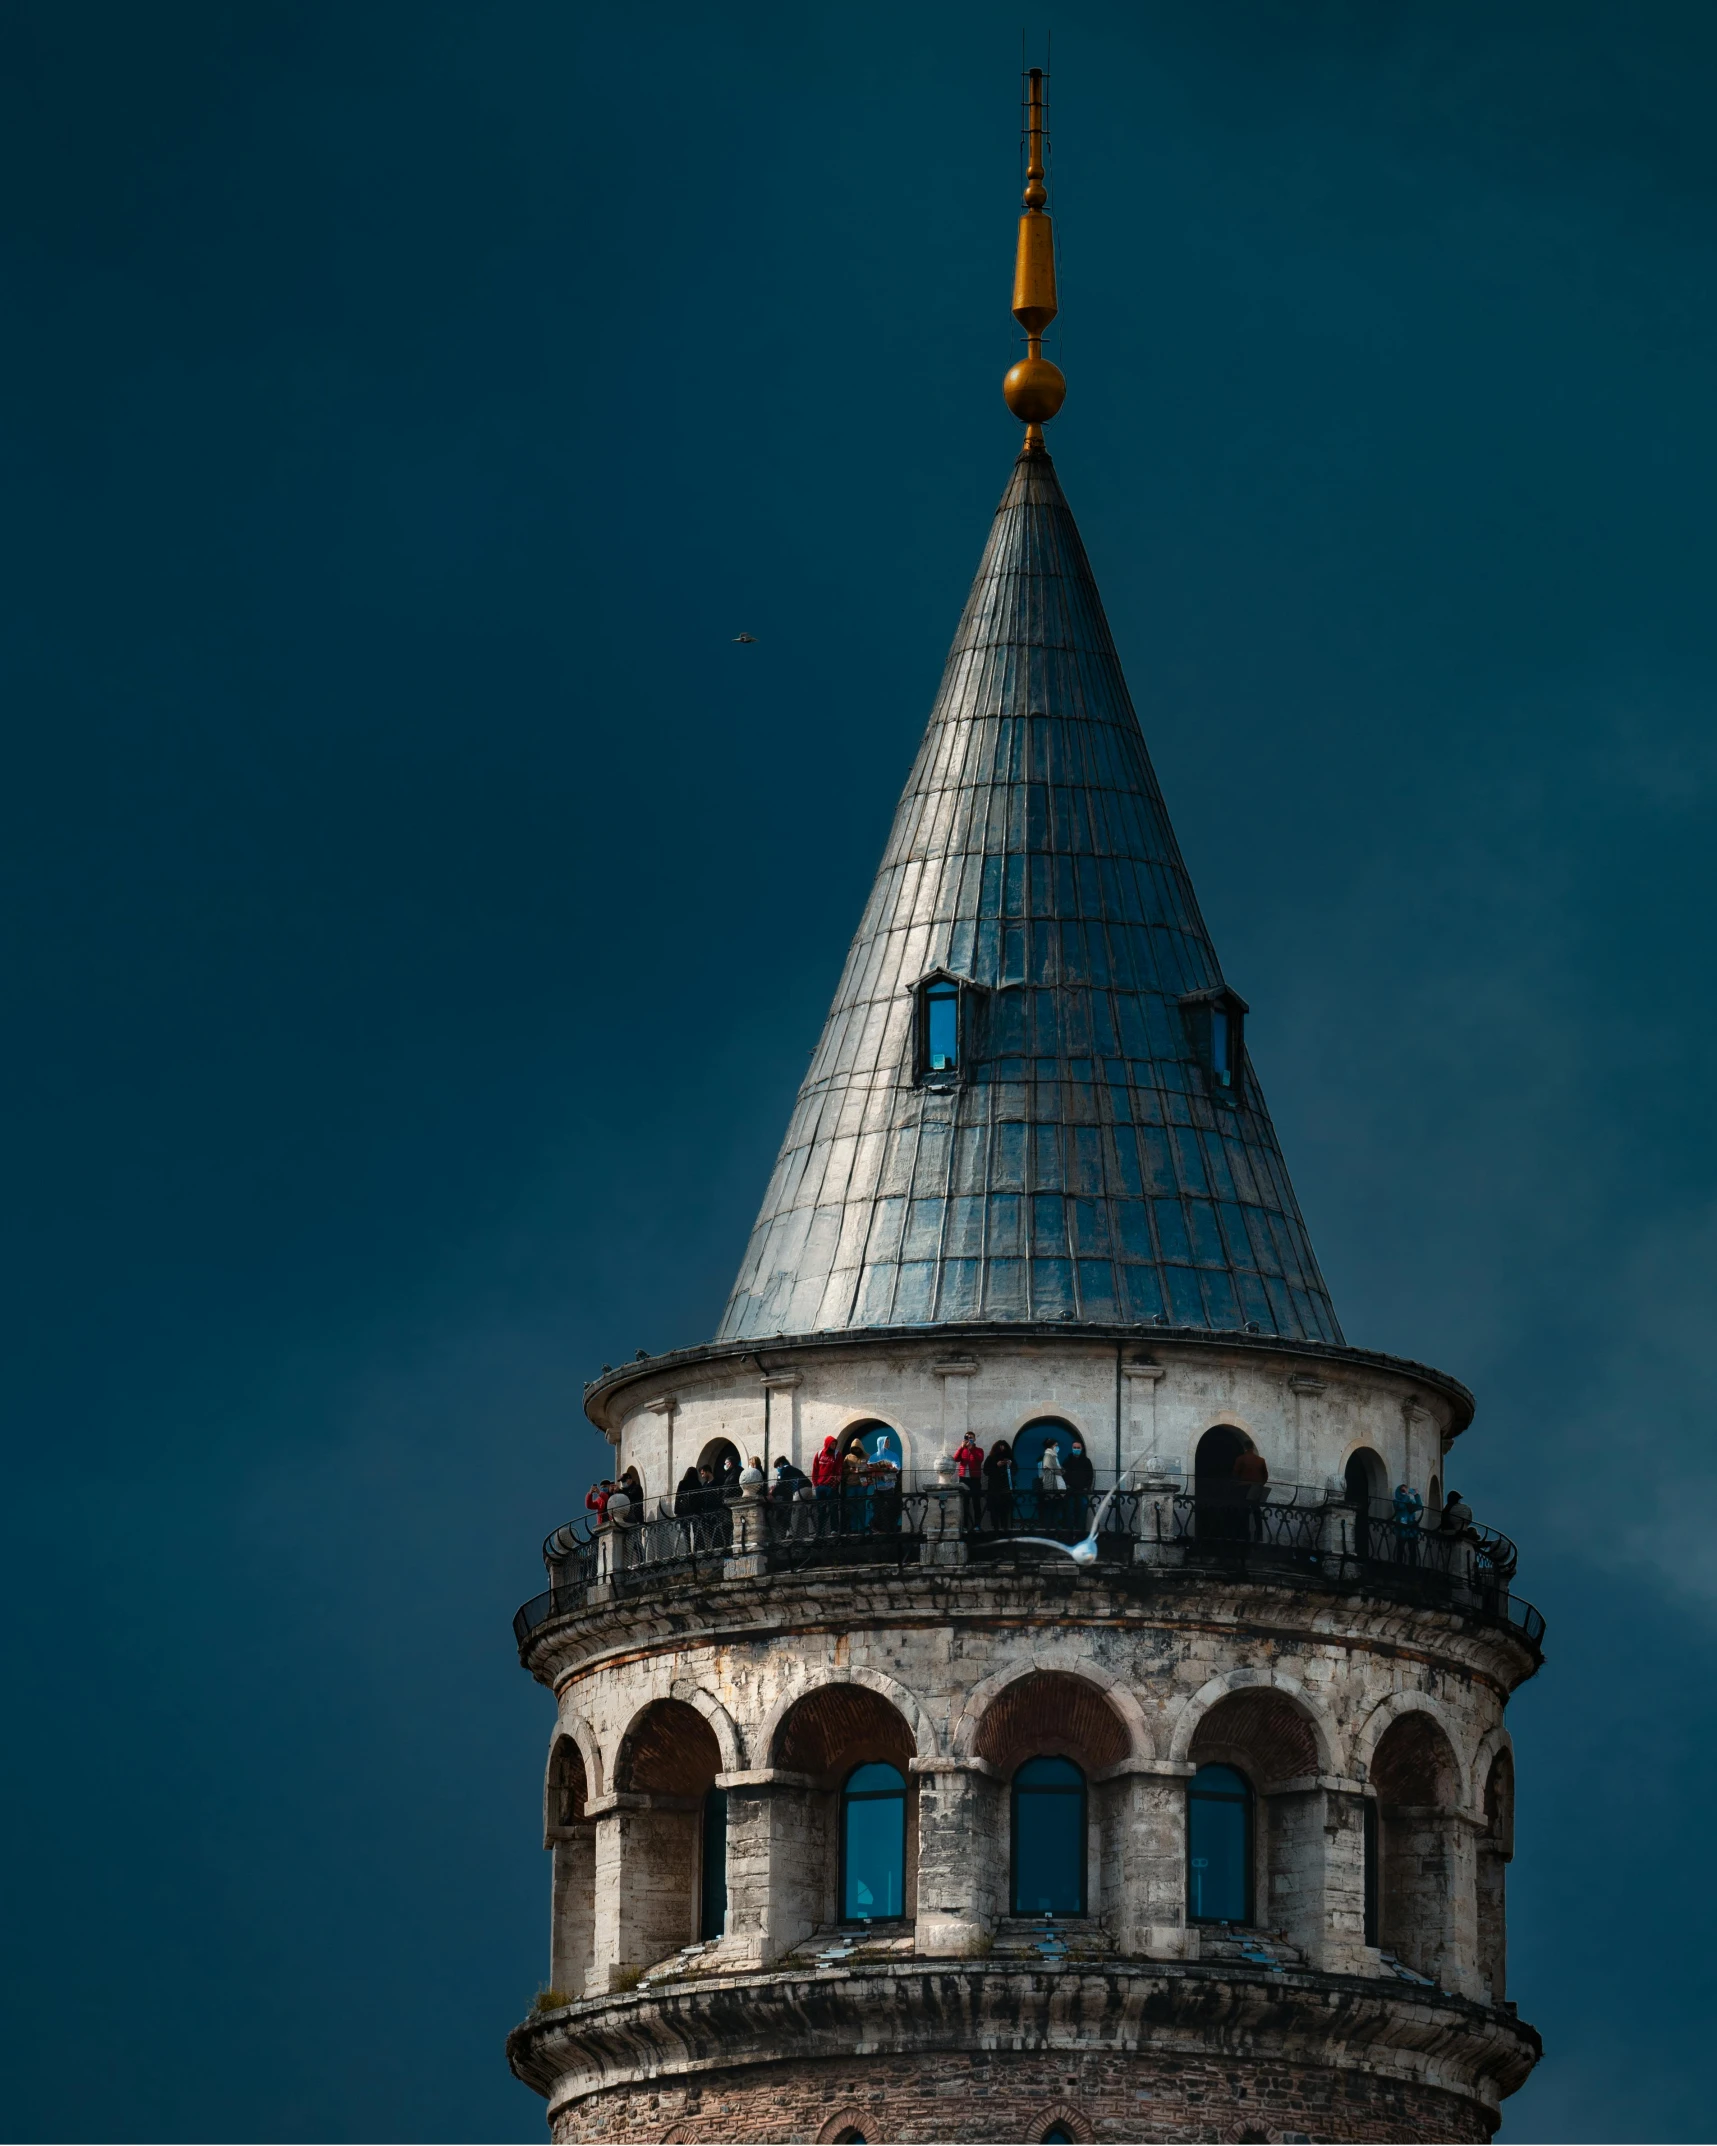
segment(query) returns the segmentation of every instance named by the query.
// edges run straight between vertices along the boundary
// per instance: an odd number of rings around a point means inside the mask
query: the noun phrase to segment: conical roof
[[[1083,546],[1048,454],[1021,454],[996,516],[913,770],[723,1320],[721,1340],[843,1329],[1050,1321],[1244,1330],[1339,1343],[1341,1335],[1250,1062],[1230,1097],[1217,1086],[1206,1006],[1224,982],[1157,785]],[[958,1077],[926,1074],[916,987],[939,970],[963,981]]]

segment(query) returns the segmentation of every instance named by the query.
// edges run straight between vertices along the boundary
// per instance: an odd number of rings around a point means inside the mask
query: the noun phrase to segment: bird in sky
[[[1090,1531],[1084,1539],[1070,1545],[1051,1538],[1025,1537],[1010,1538],[1014,1543],[1045,1547],[1065,1553],[1077,1564],[1082,1566],[1094,1563],[1098,1555],[1098,1539],[1105,1519],[1115,1499],[1130,1478],[1122,1477],[1101,1502],[1093,1519]]]
[[[748,632],[742,632],[734,637],[735,644],[755,644],[756,636]]]

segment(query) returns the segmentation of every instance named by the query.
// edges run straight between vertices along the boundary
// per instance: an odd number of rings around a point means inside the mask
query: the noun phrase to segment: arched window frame
[[[1180,996],[1179,1004],[1192,1053],[1204,1072],[1207,1090],[1213,1100],[1231,1107],[1239,1105],[1244,1093],[1245,1065],[1244,1025],[1249,1005],[1224,984]]]
[[[840,1787],[837,1818],[839,1843],[837,1878],[839,1921],[899,1922],[905,1919],[908,1839],[907,1780],[891,1759],[863,1761],[849,1769]],[[853,1802],[898,1800],[900,1821],[900,1908],[891,1914],[856,1915],[847,1913],[849,1813]],[[901,1779],[899,1791],[887,1788],[853,1790],[852,1782],[871,1765],[885,1765]]]
[[[1047,1796],[1070,1797],[1077,1792],[1079,1810],[1078,1864],[1078,1905],[1055,1913],[1083,1917],[1089,1912],[1090,1783],[1084,1768],[1064,1753],[1036,1755],[1043,1757],[1053,1756],[1073,1768],[1078,1777],[1077,1791],[1069,1787],[1042,1787],[1027,1783],[1022,1790],[1021,1777],[1037,1758],[1023,1760],[1014,1773],[1010,1787],[1009,1810],[1010,1827],[1009,1912],[1013,1914],[1036,1914],[1043,1911],[1019,1906],[1020,1801],[1022,1794],[1029,1797]]]
[[[1251,1926],[1256,1916],[1257,1791],[1254,1783],[1244,1770],[1225,1759],[1201,1765],[1186,1785],[1186,1894],[1188,1923],[1234,1922],[1235,1918],[1211,1916],[1194,1911],[1192,1804],[1198,1800],[1243,1802],[1244,1819],[1243,1854],[1244,1888],[1243,1915],[1238,1919],[1243,1926]],[[1197,1778],[1215,1764],[1237,1775],[1246,1786],[1243,1800],[1223,1793],[1197,1790]]]

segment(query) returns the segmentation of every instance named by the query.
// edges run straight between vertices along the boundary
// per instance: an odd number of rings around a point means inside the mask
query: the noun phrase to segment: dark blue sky
[[[19,2139],[532,2140],[541,2114],[500,2053],[546,1968],[547,1870],[536,1835],[548,1702],[514,1666],[507,1620],[600,1456],[579,1392],[600,1362],[711,1333],[875,864],[1017,436],[1000,403],[1015,199],[1018,14],[983,5],[570,8],[18,0],[0,24],[0,434],[6,1090],[4,2126]],[[1452,1481],[1523,1544],[1521,1590],[1550,1617],[1549,1663],[1514,1706],[1521,1784],[1511,1984],[1549,2056],[1508,2114],[1509,2140],[1712,2137],[1713,1416],[1717,439],[1717,17],[1693,4],[1131,0],[1052,16],[1066,407],[1051,442],[1109,605],[1140,713],[1349,1338],[1446,1365],[1481,1399]]]

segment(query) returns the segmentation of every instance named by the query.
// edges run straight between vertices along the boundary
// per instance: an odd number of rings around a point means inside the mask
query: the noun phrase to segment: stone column
[[[1333,1776],[1310,1776],[1280,1783],[1260,1800],[1260,1818],[1264,1831],[1265,1892],[1259,1919],[1269,1928],[1280,1929],[1304,1952],[1309,1966],[1320,1972],[1375,1974],[1379,1957],[1364,1939],[1364,1795],[1359,1783]]]
[[[644,1970],[696,1939],[700,1798],[630,1793],[592,1799],[586,1808],[595,1823],[594,1932],[591,1973],[587,1986],[592,1992],[629,1988]]]
[[[785,1454],[795,1466],[805,1468],[799,1452],[801,1406],[798,1394],[804,1377],[799,1371],[782,1371],[764,1374],[762,1385],[769,1398],[769,1443],[771,1451],[764,1456],[766,1470],[773,1481],[774,1461]]]
[[[1003,1787],[995,1769],[982,1760],[918,1759],[911,1764],[919,1783],[916,1930],[915,1950],[919,1955],[969,1957],[985,1952],[1006,1904],[1008,1860]]]
[[[728,1918],[722,1949],[723,1966],[767,1966],[809,1938],[819,1924],[829,1919],[832,1903],[831,1850],[828,1828],[830,1796],[817,1790],[808,1776],[768,1768],[718,1775],[715,1785],[728,1791]]]
[[[1321,1395],[1326,1389],[1326,1382],[1309,1372],[1296,1372],[1289,1377],[1288,1385],[1295,1398],[1293,1411],[1294,1441],[1292,1457],[1293,1481],[1297,1484],[1311,1484],[1315,1474],[1322,1480],[1322,1471],[1315,1470],[1309,1449],[1311,1442],[1307,1436],[1305,1418],[1307,1401]]]
[[[596,1824],[587,1820],[557,1826],[551,1833],[552,1875],[552,1913],[549,1988],[573,1999],[596,1987],[593,1977],[593,1951],[595,1938]]]
[[[1103,1909],[1121,1955],[1163,1959],[1197,1958],[1199,1934],[1186,1920],[1186,1781],[1196,1770],[1191,1763],[1168,1761],[1129,1761],[1098,1779],[1094,1799],[1103,1829]]]
[[[1126,1446],[1123,1455],[1123,1468],[1145,1465],[1156,1467],[1166,1457],[1159,1454],[1158,1391],[1166,1374],[1164,1366],[1146,1361],[1124,1363],[1122,1368],[1127,1390]]]

